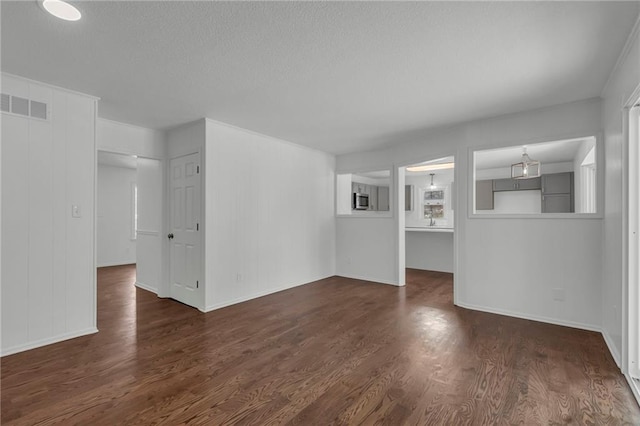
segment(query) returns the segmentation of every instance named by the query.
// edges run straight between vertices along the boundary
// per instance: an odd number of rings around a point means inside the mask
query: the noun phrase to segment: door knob
[[[175,234],[172,233],[168,234],[168,238],[171,239],[175,238],[174,237],[174,235]]]

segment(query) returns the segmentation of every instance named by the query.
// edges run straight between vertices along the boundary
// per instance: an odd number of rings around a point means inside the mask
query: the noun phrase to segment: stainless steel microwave
[[[353,209],[356,210],[368,210],[369,208],[369,196],[368,194],[358,193],[353,193]]]

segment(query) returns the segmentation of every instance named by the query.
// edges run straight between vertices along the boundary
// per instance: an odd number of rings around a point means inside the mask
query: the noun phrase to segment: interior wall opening
[[[404,186],[400,193],[401,202],[400,223],[404,223],[400,231],[404,233],[404,265],[406,277],[406,283],[410,285],[421,277],[434,277],[433,273],[453,274],[454,270],[455,186],[455,160],[453,156],[441,158],[415,163],[401,168],[400,173],[404,175]]]

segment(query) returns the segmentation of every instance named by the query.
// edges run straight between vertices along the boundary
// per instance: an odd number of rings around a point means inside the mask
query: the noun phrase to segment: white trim
[[[335,276],[336,275],[328,275],[330,276],[323,277],[304,283],[300,284],[286,285],[258,292],[245,296],[237,298],[227,301],[220,302],[215,304],[206,306],[204,310],[200,309],[201,311],[206,313],[215,310],[247,301],[266,296],[282,291],[314,283],[315,282]]]
[[[477,305],[457,302],[456,305],[467,309],[502,315],[517,318],[529,320],[562,326],[590,331],[601,332],[602,331],[600,325],[591,324],[587,324],[579,322],[569,321],[553,318],[535,315],[524,314],[508,310]]]
[[[626,40],[625,44],[619,55],[613,68],[609,74],[609,76],[601,92],[601,97],[605,98],[605,93],[607,92],[610,83],[616,74],[622,64],[627,58],[633,44],[635,40],[637,34],[640,30],[640,15],[634,25]]]
[[[638,337],[640,330],[637,324],[640,313],[639,298],[637,284],[640,280],[640,272],[638,268],[637,259],[640,254],[639,240],[640,242],[638,216],[640,208],[640,201],[638,195],[638,184],[640,180],[639,161],[640,156],[636,141],[640,136],[640,107],[628,107],[623,110],[625,128],[624,128],[626,144],[623,149],[623,162],[625,166],[623,172],[623,201],[623,216],[622,220],[623,252],[623,280],[624,286],[622,294],[623,317],[622,318],[624,366],[623,371],[632,377],[640,377],[640,344]]]
[[[356,275],[352,275],[336,274],[338,277],[351,279],[370,282],[372,284],[381,284],[394,286],[398,287],[402,287],[403,285],[393,281],[383,280],[378,279],[376,278],[360,276]]]
[[[608,348],[618,368],[621,368],[621,358],[620,354],[616,348],[616,347],[609,335],[605,330],[602,330],[601,333]]]
[[[138,281],[136,281],[134,285],[139,288],[150,292],[157,295],[157,290],[156,288],[140,282]]]
[[[65,333],[52,337],[39,340],[22,345],[14,346],[7,349],[3,349],[0,355],[2,357],[25,351],[71,339],[91,334],[97,333],[99,331],[95,326],[90,328],[70,333]]]

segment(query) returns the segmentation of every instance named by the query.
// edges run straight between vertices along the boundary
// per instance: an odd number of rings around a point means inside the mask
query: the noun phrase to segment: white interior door
[[[162,231],[163,225],[163,165],[161,160],[137,157],[137,174],[136,181],[137,185],[136,198],[137,209],[136,250],[137,262],[136,275],[136,285],[157,293],[160,287],[162,264],[162,248],[164,235]]]
[[[193,307],[200,308],[203,303],[201,280],[201,260],[200,211],[201,196],[200,191],[200,180],[199,153],[180,157],[170,160],[170,228],[168,237],[170,241],[170,297]]]

